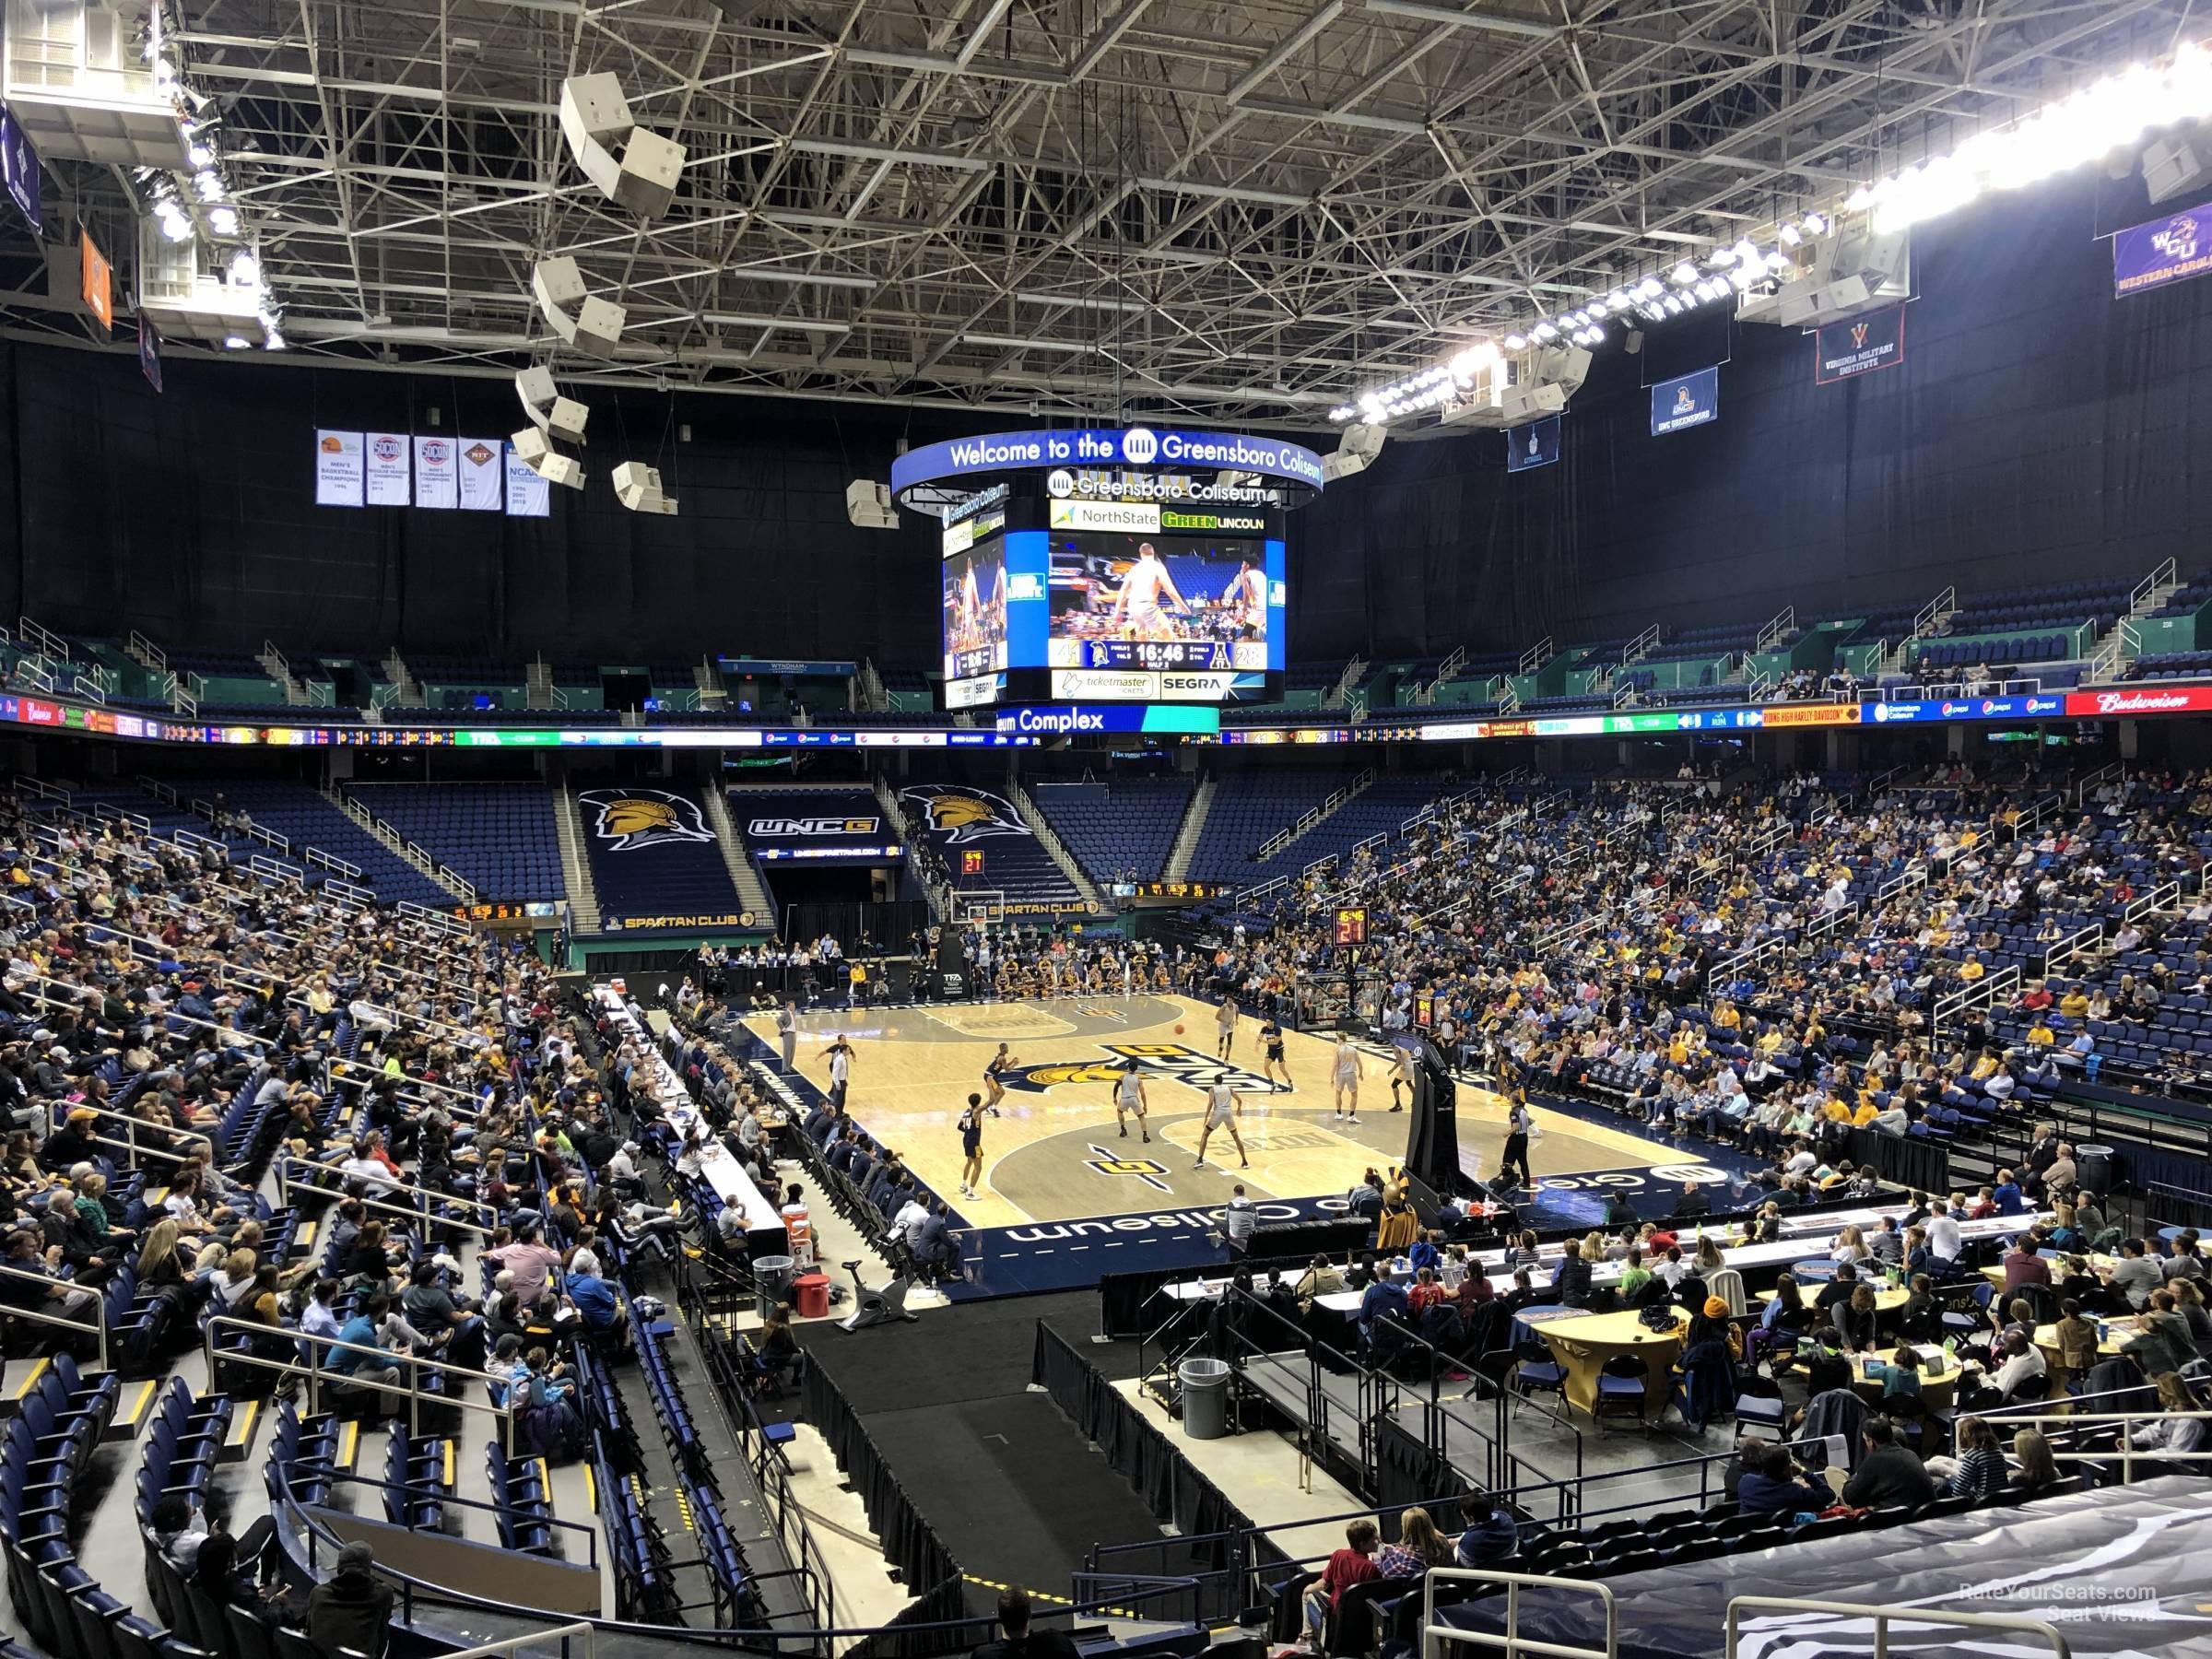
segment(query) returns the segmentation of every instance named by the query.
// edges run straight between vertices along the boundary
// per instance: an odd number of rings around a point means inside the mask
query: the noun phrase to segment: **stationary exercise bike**
[[[897,1320],[918,1323],[918,1315],[907,1310],[904,1304],[914,1285],[902,1269],[878,1289],[870,1289],[861,1282],[859,1260],[841,1264],[852,1278],[855,1310],[839,1324],[840,1328],[850,1332]]]

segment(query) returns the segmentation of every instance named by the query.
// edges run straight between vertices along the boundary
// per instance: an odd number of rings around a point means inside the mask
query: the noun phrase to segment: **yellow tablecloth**
[[[1677,1320],[1676,1333],[1665,1335],[1642,1324],[1637,1310],[1600,1312],[1545,1322],[1535,1328],[1566,1372],[1564,1386],[1567,1402],[1586,1414],[1593,1412],[1597,1394],[1597,1381],[1607,1360],[1630,1353],[1644,1360],[1646,1368],[1646,1416],[1653,1416],[1663,1410],[1671,1391],[1671,1373],[1681,1350],[1680,1329],[1688,1324],[1688,1313],[1678,1307],[1670,1309]]]

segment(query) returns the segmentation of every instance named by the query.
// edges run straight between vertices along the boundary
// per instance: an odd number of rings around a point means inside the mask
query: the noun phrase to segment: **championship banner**
[[[780,792],[746,789],[729,793],[729,814],[750,850],[759,859],[771,861],[853,861],[874,863],[895,862],[904,855],[899,830],[885,819],[882,807],[871,790],[858,787],[850,789]]]
[[[503,457],[505,446],[503,440],[462,438],[457,444],[458,502],[462,511],[500,512],[502,506]]]
[[[0,108],[0,182],[35,234],[43,233],[41,203],[41,167],[35,148],[11,110]]]
[[[320,506],[360,508],[363,504],[363,434],[355,432],[318,429],[316,436],[316,503]]]
[[[453,510],[458,504],[458,477],[454,441],[441,436],[418,436],[414,439],[416,506],[427,509]]]
[[[1651,389],[1651,431],[1653,436],[1666,435],[1715,420],[1718,413],[1718,365],[1653,385]]]
[[[410,501],[409,437],[405,434],[371,432],[366,434],[366,504],[377,507],[406,507]]]
[[[550,481],[533,471],[510,444],[504,446],[505,463],[506,512],[509,516],[549,517]]]
[[[2112,240],[2115,297],[2124,297],[2196,276],[2212,268],[2212,201],[2116,232]]]
[[[1561,418],[1555,415],[1524,426],[1506,430],[1508,473],[1515,473],[1554,464],[1559,460],[1560,451]]]
[[[1822,324],[1816,329],[1816,382],[1828,385],[1871,371],[1895,367],[1903,360],[1905,305],[1901,302],[1852,320]]]

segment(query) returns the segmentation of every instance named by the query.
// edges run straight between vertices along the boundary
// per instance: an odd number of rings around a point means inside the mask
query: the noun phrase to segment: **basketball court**
[[[1292,1031],[1283,1040],[1292,1091],[1277,1092],[1263,1075],[1258,1018],[1241,1016],[1227,1063],[1216,1058],[1216,1007],[1177,996],[1138,994],[938,1005],[855,1013],[827,1009],[802,1017],[798,1071],[821,1091],[830,1088],[825,1046],[841,1032],[854,1048],[847,1105],[853,1119],[955,1206],[971,1226],[991,1227],[1223,1204],[1240,1181],[1254,1199],[1337,1195],[1405,1154],[1408,1114],[1391,1112],[1390,1064],[1371,1043],[1362,1049],[1359,1125],[1332,1122],[1333,1040]],[[1541,1108],[1530,1160],[1539,1178],[1678,1162],[1656,1143]],[[970,1092],[985,1093],[982,1073],[1003,1041],[1013,1055],[998,1115],[984,1120],[982,1183],[975,1199],[957,1199],[963,1160],[958,1122]],[[1462,1085],[1457,1106],[1461,1144],[1480,1147],[1484,1171],[1495,1171],[1504,1137],[1504,1102],[1490,1091]],[[1238,1098],[1250,1168],[1239,1169],[1235,1143],[1217,1129],[1203,1169],[1193,1168],[1208,1088],[1224,1077]],[[1125,1138],[1116,1132],[1112,1091],[1126,1062],[1136,1061],[1148,1100],[1148,1145],[1132,1117]],[[775,1052],[773,1018],[753,1018],[747,1026]]]

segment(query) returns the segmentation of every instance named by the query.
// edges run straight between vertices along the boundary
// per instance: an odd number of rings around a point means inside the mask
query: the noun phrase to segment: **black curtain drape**
[[[1395,1513],[1409,1504],[1423,1504],[1440,1528],[1450,1534],[1466,1524],[1456,1508],[1435,1500],[1446,1494],[1469,1495],[1476,1489],[1395,1418],[1379,1417],[1375,1424],[1377,1453],[1377,1504],[1386,1513],[1382,1524],[1389,1534],[1395,1536]]]
[[[861,1497],[871,1524],[882,1542],[883,1554],[912,1593],[922,1596],[951,1581],[957,1594],[961,1569],[892,1474],[875,1443],[838,1388],[819,1365],[810,1364],[803,1368],[803,1416],[822,1433],[853,1490]],[[958,1617],[959,1598],[956,1593],[954,1612],[940,1617]]]
[[[1950,1191],[1947,1150],[1940,1142],[1891,1135],[1855,1127],[1849,1132],[1848,1157],[1854,1164],[1873,1169],[1886,1181],[1935,1194]]]
[[[1126,1477],[1159,1518],[1174,1525],[1192,1544],[1197,1566],[1216,1571],[1233,1563],[1234,1540],[1209,1535],[1241,1533],[1253,1524],[1184,1457],[1168,1438],[1144,1418],[1137,1407],[1046,1324],[1039,1322],[1032,1376],[1082,1433],[1098,1446],[1111,1466]]]

